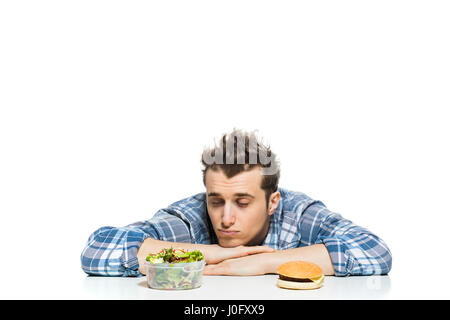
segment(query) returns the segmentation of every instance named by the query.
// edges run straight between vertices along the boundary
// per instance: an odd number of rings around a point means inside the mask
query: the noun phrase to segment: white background
[[[46,281],[39,297],[48,297],[55,283],[86,278],[80,267],[80,253],[89,235],[100,226],[121,226],[151,217],[159,208],[203,190],[200,161],[201,150],[221,134],[236,128],[259,131],[282,162],[280,186],[302,192],[325,203],[331,209],[385,239],[393,254],[393,268],[390,274],[392,298],[450,298],[438,275],[446,273],[450,260],[448,253],[450,153],[449,149],[450,65],[450,5],[445,1],[122,1],[3,1],[0,5],[0,254],[1,298],[27,297],[30,272],[34,281]],[[416,274],[421,275],[420,285],[410,286]],[[433,281],[424,281],[423,272],[434,274]]]

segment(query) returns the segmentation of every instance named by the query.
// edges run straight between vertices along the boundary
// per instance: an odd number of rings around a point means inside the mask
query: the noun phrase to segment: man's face
[[[220,246],[225,247],[235,247],[241,245],[260,245],[267,233],[270,220],[270,216],[274,211],[278,203],[279,192],[272,194],[271,199],[275,199],[268,210],[266,202],[265,193],[261,186],[262,175],[260,167],[255,167],[253,170],[243,172],[231,178],[227,178],[225,174],[220,170],[217,171],[207,170],[205,180],[207,199],[207,206],[209,215]]]

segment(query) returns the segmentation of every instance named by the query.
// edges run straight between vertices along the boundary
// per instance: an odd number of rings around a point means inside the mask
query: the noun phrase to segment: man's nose
[[[222,225],[225,227],[231,227],[235,222],[235,216],[231,203],[225,203],[222,218]]]

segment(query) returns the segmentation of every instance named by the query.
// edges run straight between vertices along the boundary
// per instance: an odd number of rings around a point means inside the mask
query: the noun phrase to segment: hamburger
[[[324,276],[321,268],[317,265],[313,263],[304,261],[292,261],[283,264],[278,267],[277,270],[279,277],[277,281],[277,285],[282,288],[293,289],[313,289],[320,288],[323,284],[324,280]]]

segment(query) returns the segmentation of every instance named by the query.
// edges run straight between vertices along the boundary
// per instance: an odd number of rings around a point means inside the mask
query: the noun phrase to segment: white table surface
[[[266,275],[246,277],[242,276],[203,276],[203,282],[201,287],[190,290],[157,290],[148,288],[145,277],[96,277],[86,276],[81,272],[76,275],[59,275],[35,277],[23,276],[4,276],[0,299],[146,299],[164,299],[177,300],[181,299],[196,300],[246,300],[308,299],[448,299],[447,286],[443,282],[413,283],[409,277],[397,277],[392,275],[380,276],[364,276],[342,277],[326,276],[323,287],[315,290],[292,290],[282,289],[276,286],[277,275]]]
[[[324,286],[316,290],[292,290],[282,289],[276,286],[277,275],[264,275],[248,277],[224,276],[204,276],[202,287],[190,290],[157,290],[148,288],[146,278],[109,279],[94,277],[89,277],[84,280],[83,285],[87,298],[124,299],[189,299],[194,300],[199,299],[246,300],[307,299],[357,299],[363,297],[369,299],[381,299],[390,291],[390,280],[388,276],[348,278],[326,277]]]
[[[85,275],[75,263],[65,269],[37,267],[22,265],[23,269],[13,272],[1,272],[0,299],[137,299],[148,300],[152,299],[189,300],[235,300],[324,299],[450,299],[450,278],[443,273],[434,277],[417,276],[414,268],[407,268],[408,264],[402,265],[399,260],[398,267],[385,276],[358,276],[344,277],[326,276],[323,287],[313,290],[294,290],[282,289],[276,286],[277,275],[273,274],[257,276],[203,276],[203,282],[201,287],[195,289],[170,291],[152,289],[147,286],[146,277],[93,277]],[[417,270],[425,270],[422,266]]]

